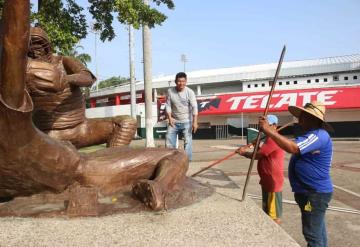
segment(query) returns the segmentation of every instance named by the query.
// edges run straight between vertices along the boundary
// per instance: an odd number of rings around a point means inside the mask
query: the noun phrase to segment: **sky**
[[[299,0],[295,1],[283,0],[249,0],[245,1],[233,0],[174,0],[175,10],[169,10],[164,7],[158,8],[169,17],[162,25],[151,29],[152,55],[152,72],[153,78],[165,75],[171,75],[184,70],[184,65],[181,61],[181,55],[185,54],[188,61],[185,65],[185,72],[207,69],[212,69],[277,62],[279,58],[283,45],[288,46],[284,61],[289,61],[355,54],[360,53],[360,0]],[[110,42],[95,41],[95,34],[91,33],[79,44],[85,48],[78,51],[87,53],[92,56],[92,62],[88,64],[89,69],[95,74],[97,68],[99,80],[115,76],[129,77],[129,58],[128,33],[126,26],[122,25],[115,19],[114,25],[117,37]],[[135,30],[135,75],[137,80],[143,80],[142,47],[142,30]],[[86,8],[87,0],[79,0],[78,3]],[[90,14],[87,20],[91,23]],[[97,55],[95,58],[95,42]]]

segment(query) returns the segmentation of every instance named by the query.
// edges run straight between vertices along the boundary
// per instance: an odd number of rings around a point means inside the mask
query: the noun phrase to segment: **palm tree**
[[[83,51],[84,47],[80,45],[78,45],[76,46],[70,50],[64,51],[60,53],[65,56],[69,56],[74,58],[78,60],[86,66],[87,66],[87,63],[91,62],[91,56],[89,54],[83,53],[79,53],[78,50],[80,47]]]

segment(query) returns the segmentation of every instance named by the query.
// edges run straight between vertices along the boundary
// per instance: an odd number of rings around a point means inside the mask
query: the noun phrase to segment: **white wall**
[[[89,118],[99,118],[116,116],[121,115],[130,115],[130,105],[120,105],[118,106],[113,106],[92,108],[86,109],[86,116]],[[240,129],[241,125],[241,114],[236,115],[217,115],[199,116],[199,122],[209,122],[213,125],[222,125],[229,124]],[[331,122],[354,121],[360,121],[360,109],[355,109],[351,110],[328,110],[326,113],[326,121]],[[258,124],[258,119],[263,113],[244,113],[243,116],[244,117],[243,124],[245,128],[250,124]],[[137,105],[138,127],[145,128],[145,107],[144,103]],[[283,125],[293,120],[293,116],[289,112],[285,111],[285,112],[268,113],[277,115],[279,119],[279,125]],[[166,121],[157,123],[157,104],[153,102],[152,114],[153,112],[153,121],[154,127],[166,127]]]
[[[346,109],[348,110],[327,110],[325,114],[325,120],[328,122],[335,122],[354,121],[360,121],[360,109],[354,109],[350,110]]]
[[[91,108],[86,109],[86,117],[89,118],[100,118],[117,116],[122,115],[131,115],[131,111],[130,104],[126,105],[122,105],[112,106],[101,107]],[[145,105],[146,104],[142,103],[137,105],[136,113],[138,117],[138,127],[144,128],[145,126]],[[157,126],[157,104],[153,102],[152,106],[153,124]]]
[[[317,87],[317,88],[333,86],[347,85],[351,85],[360,83],[360,73],[333,73],[330,75],[322,75],[302,77],[297,77],[281,79],[278,79],[276,86],[276,90],[302,89],[303,88],[312,88]],[[265,81],[256,81],[244,82],[243,89],[244,92],[259,92],[271,90],[270,89],[269,81]],[[334,81],[334,76],[338,77],[338,81]],[[297,84],[294,84],[295,80]],[[288,81],[289,85],[286,85]],[[344,78],[347,77],[347,80]],[[310,83],[307,81],[310,80]],[[248,84],[250,87],[249,89]],[[254,86],[257,85],[257,87]]]

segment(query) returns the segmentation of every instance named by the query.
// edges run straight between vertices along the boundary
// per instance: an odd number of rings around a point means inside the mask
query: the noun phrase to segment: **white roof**
[[[304,60],[292,61],[284,61],[280,73],[281,77],[303,76],[317,74],[322,74],[355,70],[360,70],[360,54],[354,54],[356,55],[351,55]],[[237,67],[195,71],[187,73],[189,83],[200,83],[230,81],[238,80],[242,81],[259,80],[273,77],[277,66],[277,61],[276,63],[272,63]],[[164,81],[173,80],[175,76],[153,79],[153,83]]]
[[[230,81],[242,81],[263,80],[272,79],[275,73],[277,62],[275,63],[261,64],[218,69],[202,70],[187,72],[188,82],[189,85],[193,84],[216,83]],[[353,55],[349,55],[323,58],[293,61],[284,61],[280,73],[280,77],[290,77],[333,73],[360,70],[360,54],[355,54]],[[153,88],[161,88],[171,86],[173,81],[174,81],[175,75],[171,75],[153,79]],[[130,90],[128,85],[104,89],[96,92],[91,92],[91,96],[94,97],[104,95],[111,93],[127,92]],[[143,90],[143,81],[137,83],[137,90]]]

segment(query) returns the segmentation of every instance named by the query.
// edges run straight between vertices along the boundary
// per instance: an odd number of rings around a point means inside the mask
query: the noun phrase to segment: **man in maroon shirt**
[[[258,161],[257,169],[260,177],[260,181],[262,192],[263,209],[276,223],[280,224],[281,220],[280,220],[282,213],[282,193],[284,178],[283,170],[284,164],[284,152],[272,139],[267,137],[262,145],[257,152],[255,157]],[[275,115],[268,115],[267,118],[269,125],[276,130],[277,129],[278,119]],[[253,152],[248,150],[247,146],[239,148],[238,153],[247,158],[252,158]]]

